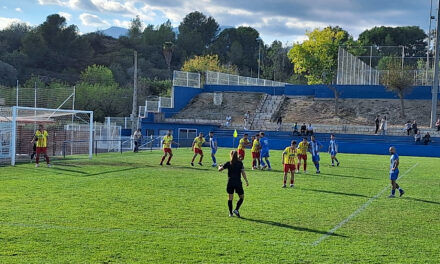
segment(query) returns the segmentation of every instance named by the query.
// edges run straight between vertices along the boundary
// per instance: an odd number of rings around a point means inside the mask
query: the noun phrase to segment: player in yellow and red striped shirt
[[[285,188],[286,187],[287,175],[290,170],[291,175],[290,182],[290,187],[294,187],[294,179],[295,165],[297,162],[297,156],[296,141],[292,140],[290,146],[285,148],[282,155],[282,162],[284,169],[283,188]]]
[[[47,152],[47,148],[48,134],[47,130],[44,129],[44,125],[40,124],[38,129],[35,133],[33,140],[31,141],[32,145],[36,140],[36,163],[35,167],[39,167],[39,162],[40,154],[43,154],[46,160],[48,168],[49,167],[51,167],[50,161]]]
[[[251,144],[248,139],[248,135],[246,132],[241,140],[240,138],[239,144],[237,149],[238,153],[238,156],[240,160],[243,160],[245,156],[245,149],[246,147],[251,145]]]
[[[191,166],[194,166],[194,161],[197,155],[200,155],[200,159],[198,163],[201,166],[203,166],[202,162],[203,158],[203,152],[202,147],[205,142],[205,139],[202,132],[200,132],[198,137],[195,138],[192,145],[192,149],[194,153],[194,155],[191,162]]]
[[[167,135],[164,136],[162,142],[163,146],[163,150],[164,154],[162,157],[160,164],[162,166],[164,161],[167,156],[168,154],[169,156],[166,165],[171,165],[170,162],[173,156],[172,150],[171,147],[173,143],[175,144],[179,144],[173,141],[172,130],[168,130],[168,131]]]
[[[302,141],[298,144],[298,161],[296,169],[297,169],[296,171],[298,174],[301,166],[301,161],[302,159],[304,163],[303,165],[304,173],[307,173],[306,169],[307,167],[307,152],[309,148],[309,142],[308,142],[306,137],[304,137]]]

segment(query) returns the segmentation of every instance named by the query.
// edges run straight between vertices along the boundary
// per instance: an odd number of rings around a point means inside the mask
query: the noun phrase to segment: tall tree
[[[213,17],[206,17],[202,12],[194,11],[196,12],[189,13],[183,20],[179,26],[179,33],[177,41],[178,45],[184,50],[186,58],[190,57],[194,55],[200,55],[204,54],[204,53],[214,40],[216,36],[219,29],[219,25],[218,24]]]
[[[385,86],[388,90],[394,92],[399,97],[401,105],[401,117],[404,118],[405,116],[404,99],[405,95],[411,92],[413,88],[414,80],[412,74],[408,74],[411,69],[406,67],[402,70],[400,59],[395,59],[389,58],[386,62],[386,72],[381,76],[381,81]]]
[[[303,42],[304,43],[294,45],[292,49],[289,51],[288,56],[293,64],[295,73],[304,74],[308,81],[308,84],[331,84],[335,78],[337,69],[337,59],[339,46],[352,40],[352,38],[346,31],[339,27],[333,27],[329,26],[321,30],[317,29],[306,33],[308,39]]]

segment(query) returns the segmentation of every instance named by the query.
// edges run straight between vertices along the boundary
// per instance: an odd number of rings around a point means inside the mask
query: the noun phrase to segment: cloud
[[[22,9],[18,7],[14,9],[16,10],[14,11],[21,12],[22,12]]]
[[[70,21],[72,17],[73,16],[69,13],[65,12],[58,12],[59,15],[65,18],[66,18],[67,21]]]
[[[383,25],[417,25],[426,29],[429,22],[429,1],[400,0],[396,1],[372,0],[366,1],[350,0],[214,0],[83,0],[37,0],[42,5],[56,5],[92,14],[110,15],[113,23],[120,25],[127,25],[126,18],[133,18],[138,15],[144,21],[157,21],[157,16],[166,19],[170,19],[173,25],[178,25],[187,14],[197,10],[208,16],[213,16],[219,24],[229,26],[248,25],[254,27],[263,35],[290,37],[296,40],[308,30],[312,30],[317,27],[322,28],[328,25],[340,26],[355,37],[365,29]],[[89,21],[93,18],[89,16]]]
[[[127,20],[123,21],[118,19],[114,19],[113,21],[113,25],[116,26],[126,28],[128,29],[130,27],[131,23],[132,22]]]
[[[84,26],[97,27],[102,27],[111,25],[107,22],[108,21],[102,19],[96,15],[91,14],[87,13],[84,13],[80,15],[80,18],[81,22]]]
[[[22,23],[23,21],[17,18],[10,18],[0,17],[0,29],[3,29],[9,26],[10,24],[15,23]]]

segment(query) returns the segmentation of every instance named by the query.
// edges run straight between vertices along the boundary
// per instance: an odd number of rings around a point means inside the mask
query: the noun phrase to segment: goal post
[[[10,159],[13,166],[20,160],[28,159],[33,151],[33,147],[31,142],[39,125],[43,125],[49,134],[47,143],[48,153],[49,157],[57,157],[71,155],[87,155],[90,160],[93,155],[93,138],[94,134],[93,111],[71,110],[61,109],[39,108],[12,106],[12,114],[10,118],[12,130],[11,133]]]

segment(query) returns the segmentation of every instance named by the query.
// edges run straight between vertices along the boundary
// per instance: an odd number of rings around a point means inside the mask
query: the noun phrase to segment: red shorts
[[[299,160],[302,160],[307,161],[307,154],[299,154],[298,157]]]
[[[260,157],[260,152],[252,152],[252,158],[255,159],[259,159]]]
[[[37,147],[36,150],[36,154],[42,154],[42,153],[46,155],[47,155],[47,147]]]
[[[163,149],[164,153],[168,153],[172,154],[172,152],[171,148],[165,148]]]
[[[194,148],[194,153],[197,154],[203,155],[203,153],[202,149],[196,148]]]
[[[296,168],[294,164],[284,164],[284,171],[285,173],[290,172],[288,171],[294,172]]]
[[[242,158],[243,160],[245,156],[245,152],[244,149],[239,149],[238,152],[238,156]]]

